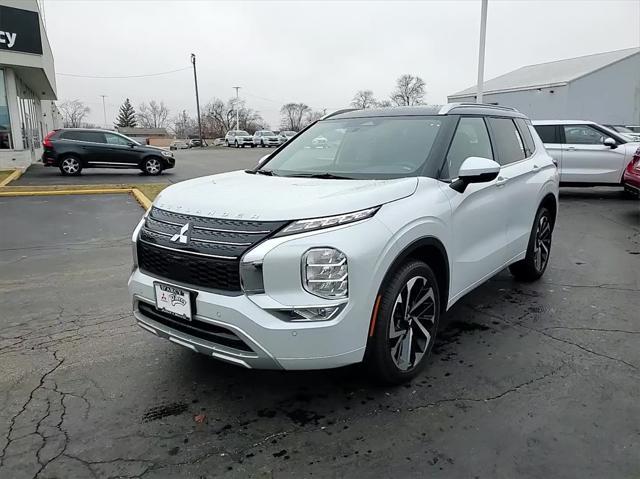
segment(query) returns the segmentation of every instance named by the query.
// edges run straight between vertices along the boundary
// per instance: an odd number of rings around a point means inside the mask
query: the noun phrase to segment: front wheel
[[[396,270],[382,288],[375,303],[372,330],[365,357],[365,364],[370,374],[377,380],[385,384],[398,384],[411,380],[425,367],[436,337],[441,307],[438,283],[434,273],[426,263],[412,259]]]
[[[144,163],[143,167],[143,171],[147,174],[155,176],[155,175],[159,175],[162,171],[162,165],[159,159],[155,158],[148,158]]]
[[[552,238],[553,224],[552,218],[549,210],[545,207],[541,207],[537,212],[533,227],[530,236],[526,255],[524,259],[509,266],[510,271],[517,280],[529,282],[539,279],[543,274],[548,264],[550,254]]]

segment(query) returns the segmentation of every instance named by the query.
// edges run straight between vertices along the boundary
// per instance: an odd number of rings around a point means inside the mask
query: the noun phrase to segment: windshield
[[[630,129],[623,126],[612,126],[612,128],[616,131],[623,133],[629,133],[633,134],[634,133],[633,130]]]
[[[274,136],[275,134],[271,131],[263,131],[261,132],[262,136]]]
[[[432,115],[419,117],[383,117],[340,119],[320,121],[299,135],[260,168],[278,176],[310,176],[317,175],[328,177],[332,175],[352,179],[380,179],[416,176],[426,161],[433,146],[443,119]]]
[[[285,131],[281,133],[283,136],[293,136],[297,133],[294,131]]]
[[[248,132],[241,130],[237,131],[236,132],[236,136],[251,136]]]

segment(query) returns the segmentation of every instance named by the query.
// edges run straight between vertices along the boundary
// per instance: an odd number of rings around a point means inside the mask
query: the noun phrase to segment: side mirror
[[[260,166],[268,159],[270,155],[266,154],[268,155],[265,155],[258,160],[258,166]]]
[[[613,149],[617,148],[617,144],[615,140],[613,138],[609,137],[608,137],[604,139],[603,143],[605,146],[609,146],[612,150]]]
[[[135,147],[135,143],[131,142],[130,143],[129,141],[128,146],[132,148]]]
[[[495,179],[498,175],[500,171],[500,165],[496,162],[490,159],[479,157],[468,157],[462,164],[459,170],[458,179],[449,184],[451,188],[460,193],[464,192],[468,184],[489,182]]]

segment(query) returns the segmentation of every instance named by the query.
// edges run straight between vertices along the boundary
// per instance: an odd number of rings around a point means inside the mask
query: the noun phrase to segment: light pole
[[[481,0],[481,21],[480,34],[479,49],[478,72],[477,90],[476,103],[483,103],[483,86],[484,68],[485,52],[486,30],[487,11],[488,5],[488,0]]]
[[[238,86],[234,86],[236,87],[231,87],[234,88],[236,91],[236,130],[239,130],[239,89],[242,87]]]
[[[191,52],[191,62],[193,66],[194,79],[197,111],[198,123],[198,129],[201,149],[204,145],[203,143],[202,132],[201,121],[199,101],[198,84],[197,80],[196,63],[196,55]]]
[[[108,127],[106,119],[106,110],[105,101],[106,95],[98,95],[102,97],[103,111],[103,116],[105,129],[108,129]]]

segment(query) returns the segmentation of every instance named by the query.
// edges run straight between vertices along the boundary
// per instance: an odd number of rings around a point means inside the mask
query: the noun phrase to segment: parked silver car
[[[272,131],[268,130],[260,130],[256,131],[253,137],[253,145],[256,146],[267,147],[280,146],[280,140],[278,136]]]

